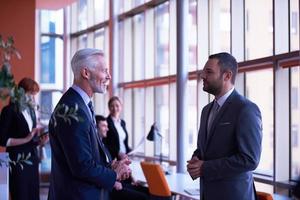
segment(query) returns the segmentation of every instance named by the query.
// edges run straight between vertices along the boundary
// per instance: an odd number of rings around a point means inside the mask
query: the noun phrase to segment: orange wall
[[[35,0],[0,0],[0,33],[5,40],[9,36],[13,36],[15,42],[15,46],[19,51],[23,59],[19,60],[15,57],[12,58],[12,72],[15,78],[16,83],[24,77],[26,76],[34,79],[34,63],[35,59],[34,55],[35,45]]]
[[[0,33],[6,41],[7,36],[13,36],[15,42],[15,46],[19,51],[23,59],[19,60],[14,56],[11,63],[12,67],[12,72],[15,78],[17,84],[24,76],[34,78],[34,63],[35,59],[34,55],[35,45],[35,0],[0,0]],[[0,110],[1,110],[4,103],[2,101],[0,104]],[[0,152],[4,150],[4,148],[0,147]]]

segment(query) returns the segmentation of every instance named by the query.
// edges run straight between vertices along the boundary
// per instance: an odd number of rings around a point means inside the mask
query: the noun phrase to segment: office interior
[[[119,96],[123,102],[123,118],[126,122],[129,135],[129,145],[136,150],[135,157],[142,159],[163,160],[163,165],[178,172],[186,172],[186,165],[197,145],[197,136],[202,108],[214,98],[202,90],[202,81],[199,74],[210,54],[226,51],[235,56],[239,64],[239,69],[235,87],[239,92],[257,104],[262,112],[263,134],[261,159],[258,168],[254,171],[256,190],[278,195],[287,198],[291,197],[291,189],[300,174],[300,67],[299,0],[28,0],[24,1],[14,0],[0,0],[0,34],[5,38],[11,35],[23,59],[12,59],[12,72],[17,82],[26,76],[33,78],[40,84],[41,90],[38,95],[39,108],[37,112],[42,123],[47,124],[51,113],[61,96],[72,84],[72,72],[70,66],[71,57],[79,49],[89,47],[102,49],[105,53],[107,63],[112,77],[109,90],[106,94],[97,94],[93,97],[96,114],[108,115],[107,101],[113,95]],[[158,126],[161,138],[154,142],[145,139],[154,121]],[[40,171],[49,170],[51,159],[50,145],[46,145],[45,156],[40,165]],[[47,190],[47,179],[42,182]],[[3,101],[1,107],[7,103]]]

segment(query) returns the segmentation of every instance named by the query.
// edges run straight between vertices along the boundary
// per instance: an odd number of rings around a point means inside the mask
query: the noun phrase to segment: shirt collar
[[[91,101],[91,99],[85,91],[83,90],[78,86],[74,84],[73,83],[72,87],[82,98],[86,105]]]
[[[221,107],[222,107],[225,102],[232,92],[233,92],[234,88],[233,86],[232,88],[217,100],[218,105]]]
[[[111,117],[113,121],[113,122],[117,123],[121,123],[121,119],[120,118],[116,118],[112,116]]]

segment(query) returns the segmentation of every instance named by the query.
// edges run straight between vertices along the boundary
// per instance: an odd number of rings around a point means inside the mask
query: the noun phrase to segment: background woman
[[[108,130],[106,138],[103,138],[103,141],[110,153],[113,159],[117,158],[116,159],[120,160],[126,157],[131,150],[128,145],[128,133],[126,128],[126,124],[124,120],[120,118],[121,113],[122,109],[122,105],[121,101],[118,96],[114,96],[109,99],[108,106],[110,114],[107,118]],[[114,200],[122,199],[125,200],[130,200],[134,199],[139,200],[144,200],[148,199],[148,190],[138,185],[138,183],[134,181],[133,177],[129,177],[131,178],[125,180],[121,182],[123,187],[123,190],[113,190],[111,194],[111,199]]]
[[[107,118],[108,127],[109,131],[108,130],[107,136],[103,141],[110,152],[112,159],[117,158],[118,160],[122,158],[124,156],[131,151],[131,148],[129,148],[128,143],[128,133],[126,128],[126,124],[124,120],[120,118],[121,113],[122,109],[122,105],[121,101],[118,96],[115,96],[111,97],[108,103],[109,112],[110,112],[109,116]]]
[[[38,165],[39,161],[36,147],[40,144],[43,145],[48,141],[48,136],[44,136],[40,138],[34,135],[39,133],[40,129],[36,129],[36,117],[33,105],[35,104],[34,97],[39,91],[39,85],[33,80],[29,78],[24,78],[19,82],[18,87],[24,89],[27,102],[24,109],[21,109],[19,105],[11,101],[8,105],[3,108],[0,118],[0,146],[5,146],[11,160],[17,162],[17,165],[10,164],[11,169],[9,176],[9,187],[11,198],[13,200],[35,200],[39,199],[39,182]],[[25,160],[27,161],[20,161]]]

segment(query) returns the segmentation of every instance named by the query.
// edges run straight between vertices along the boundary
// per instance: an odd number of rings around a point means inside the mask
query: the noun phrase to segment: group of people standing
[[[59,200],[70,199],[74,200],[139,199],[149,199],[147,189],[138,186],[131,173],[130,166],[130,160],[126,154],[131,151],[128,145],[128,135],[125,121],[120,118],[122,103],[118,97],[114,96],[108,101],[109,114],[107,118],[99,115],[95,116],[92,99],[94,93],[105,93],[109,84],[111,77],[102,51],[88,48],[77,51],[70,62],[74,76],[74,83],[63,95],[52,114],[49,124],[49,134],[52,153],[50,183],[48,200]],[[204,67],[201,77],[203,81],[203,90],[214,96],[215,100],[203,108],[201,116],[197,147],[187,165],[187,170],[193,180],[200,177],[200,200],[206,200],[225,199],[254,200],[256,196],[252,172],[259,163],[261,151],[262,129],[261,114],[259,108],[253,103],[239,94],[234,87],[238,67],[235,58],[227,53],[218,53],[210,56]],[[21,111],[12,102],[7,106],[3,108],[0,118],[0,145],[6,146],[11,160],[17,159],[19,153],[30,153],[32,165],[28,165],[21,169],[17,166],[13,166],[10,175],[10,190],[12,200],[34,200],[39,199],[38,160],[36,149],[36,145],[43,145],[49,140],[48,136],[35,138],[39,134],[40,130],[36,128],[36,117],[31,107]],[[19,87],[23,87],[29,99],[39,91],[38,84],[29,78],[19,82]],[[66,108],[76,110],[76,116],[71,117],[67,120],[61,118],[60,108]]]

